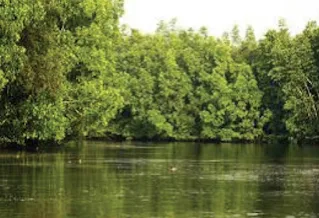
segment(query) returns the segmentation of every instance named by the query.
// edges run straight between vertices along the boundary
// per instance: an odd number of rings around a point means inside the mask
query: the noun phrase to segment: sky
[[[226,31],[230,31],[235,24],[239,25],[242,35],[243,35],[248,25],[252,25],[258,38],[262,37],[265,32],[271,28],[277,28],[278,20],[284,17],[292,34],[296,34],[302,31],[308,21],[315,20],[319,23],[319,0],[125,0],[125,14],[121,21],[122,24],[126,24],[133,28],[139,29],[143,32],[150,33],[154,31],[161,20],[169,21],[173,18],[177,18],[179,27],[186,28],[191,28],[198,29],[203,26],[207,27],[211,35],[220,36]]]

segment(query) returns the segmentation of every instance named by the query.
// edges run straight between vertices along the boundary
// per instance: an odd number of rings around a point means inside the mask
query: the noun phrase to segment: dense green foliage
[[[243,62],[237,62],[233,60],[231,47],[225,43],[207,35],[204,30],[198,33],[191,31],[175,30],[173,26],[169,27],[162,24],[155,35],[143,35],[136,31],[128,36],[124,36],[120,46],[126,48],[119,52],[118,67],[118,72],[126,72],[129,76],[129,94],[126,100],[126,105],[122,113],[118,115],[114,122],[114,133],[126,137],[138,139],[142,138],[189,139],[213,139],[226,141],[235,140],[252,140],[262,135],[262,128],[266,120],[264,115],[260,113],[261,100],[262,96],[250,66]]]
[[[122,13],[122,1],[88,0],[71,1],[21,0],[14,0],[10,1],[2,0],[0,4],[0,47],[1,51],[0,68],[1,101],[0,115],[1,119],[0,134],[3,139],[10,142],[23,143],[27,140],[62,140],[68,135],[97,135],[104,132],[109,122],[123,106],[124,100],[121,94],[121,88],[115,86],[112,81],[118,79],[115,70],[115,56],[114,43],[120,36],[118,25],[118,19]]]
[[[319,29],[314,22],[310,22],[302,33],[292,37],[282,20],[277,30],[269,30],[260,41],[256,41],[252,27],[248,27],[245,38],[240,37],[239,29],[236,25],[230,34],[226,34],[220,39],[208,35],[206,28],[202,28],[198,31],[178,29],[175,24],[177,20],[159,23],[157,31],[153,34],[143,34],[138,31],[127,28],[119,29],[119,19],[123,12],[123,2],[119,0],[78,0],[74,1],[20,0],[0,0],[0,136],[3,141],[24,144],[29,141],[59,141],[69,136],[104,137],[131,139],[207,140],[228,141],[240,140],[247,141],[260,139],[266,135],[277,135],[288,136],[293,139],[316,138],[319,131]]]

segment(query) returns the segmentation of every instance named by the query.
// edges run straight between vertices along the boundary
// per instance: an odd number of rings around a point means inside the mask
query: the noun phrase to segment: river
[[[65,147],[41,150],[37,152],[0,151],[0,218],[105,218],[128,217],[142,218],[178,217],[182,218],[195,217],[249,217],[286,218],[303,217],[312,218],[319,217],[319,147],[311,146],[265,145],[175,143],[110,143],[94,141],[87,141],[80,143],[68,143]]]

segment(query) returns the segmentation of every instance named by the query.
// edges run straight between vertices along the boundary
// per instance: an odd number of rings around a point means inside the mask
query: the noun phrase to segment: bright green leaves
[[[20,37],[20,32],[22,31],[26,24],[30,23],[33,7],[38,8],[38,1],[34,1],[33,5],[32,2],[26,0],[22,1],[18,0],[1,0],[0,3],[0,23],[1,35],[2,41],[5,37],[8,41],[14,42],[18,41]]]
[[[81,9],[86,17],[90,20],[90,24],[76,28],[75,35],[75,44],[74,49],[77,63],[68,75],[69,83],[68,87],[69,93],[67,116],[70,118],[71,126],[71,134],[86,136],[103,136],[108,130],[109,121],[115,117],[120,109],[124,106],[123,94],[127,85],[125,82],[126,75],[116,71],[115,60],[116,56],[114,43],[118,40],[117,16],[114,8],[117,1],[107,1],[97,0],[95,1],[83,1],[78,5]]]
[[[64,115],[65,111],[65,105],[61,97],[54,99],[47,95],[42,94],[35,99],[31,98],[27,100],[21,108],[21,112],[23,115],[22,120],[24,131],[22,138],[29,140],[40,140],[44,141],[53,139],[58,141],[64,139],[66,132],[69,123],[67,119]]]
[[[76,58],[76,63],[67,76],[69,82],[67,86],[68,88],[68,95],[66,99],[67,109],[66,114],[70,121],[71,128],[69,133],[73,135],[90,136],[103,136],[108,129],[109,121],[115,117],[120,109],[124,106],[124,100],[122,95],[126,86],[122,78],[126,76],[115,70],[115,52],[114,41],[118,40],[116,37],[118,36],[117,17],[114,7],[117,7],[116,1],[107,1],[98,0],[94,1],[82,1],[76,5],[82,13],[81,14],[88,23],[84,27],[82,24],[76,28],[76,20],[72,22],[75,29],[74,36],[75,40],[74,49],[74,55]]]
[[[118,112],[124,105],[124,100],[117,89],[111,88],[106,88],[102,80],[92,80],[90,81],[85,81],[81,84],[75,85],[71,88],[68,94],[67,99],[65,103],[67,107],[67,117],[69,118],[71,125],[70,133],[73,135],[88,136],[102,136],[107,130],[108,125],[111,119],[113,119]]]
[[[242,63],[236,63],[232,58],[232,47],[228,44],[222,43],[207,35],[204,29],[199,33],[192,31],[177,30],[173,21],[169,24],[161,22],[155,35],[143,35],[134,30],[130,36],[125,36],[119,55],[118,69],[130,75],[130,96],[128,96],[126,108],[123,112],[114,122],[118,130],[114,134],[137,139],[155,139],[153,138],[183,140],[208,139],[225,141],[236,140],[254,140],[262,135],[262,129],[260,109],[262,93],[258,89],[257,82],[249,66]]]
[[[264,39],[260,41],[259,46],[256,52],[256,57],[253,63],[254,68],[259,87],[264,92],[263,101],[263,113],[268,110],[272,112],[271,120],[267,124],[264,131],[268,134],[285,135],[287,131],[285,124],[285,117],[286,115],[283,109],[285,103],[285,99],[282,87],[282,83],[287,71],[286,67],[289,60],[289,56],[291,47],[291,40],[288,30],[284,28],[278,31],[272,30],[267,32]]]
[[[256,73],[260,87],[264,93],[263,103],[265,108],[271,110],[273,115],[266,131],[273,134],[285,134],[287,130],[289,135],[298,139],[318,135],[318,67],[316,64],[315,50],[313,50],[316,40],[313,40],[315,35],[315,25],[309,24],[303,34],[291,37],[286,26],[281,22],[278,31],[272,30],[267,33],[265,39],[261,41],[259,45],[257,58],[254,65],[256,66]]]
[[[289,59],[289,63],[287,63],[286,71],[286,75],[284,78],[282,87],[286,98],[284,108],[289,114],[286,121],[287,128],[292,135],[298,138],[307,137],[318,134],[318,114],[319,110],[318,99],[318,69],[315,63],[315,59],[309,37],[305,35],[297,35],[292,42],[291,52]]]
[[[67,135],[80,135],[91,136],[100,135],[105,132],[109,122],[124,105],[122,96],[124,88],[120,84],[122,74],[115,71],[115,60],[114,43],[119,35],[118,24],[119,15],[122,14],[121,1],[107,1],[103,0],[85,1],[49,1],[43,0],[27,1],[10,1],[2,0],[0,6],[0,88],[5,90],[2,94],[0,115],[3,121],[0,125],[0,131],[5,141],[22,143],[26,140],[61,140]],[[113,79],[118,82],[112,84]]]
[[[317,136],[319,132],[319,30],[315,23],[309,23],[302,34],[292,37],[284,23],[280,22],[279,30],[269,30],[262,41],[257,42],[251,27],[247,29],[245,38],[241,39],[238,26],[235,26],[231,34],[219,39],[209,36],[206,28],[202,28],[198,31],[177,29],[175,19],[168,23],[161,22],[155,34],[142,34],[135,30],[124,29],[122,34],[119,29],[119,18],[123,12],[123,0],[61,0],[57,1],[37,0],[33,1],[1,0],[0,8],[0,135],[5,141],[22,143],[26,140],[32,141],[61,140],[67,136],[77,136],[94,137],[105,136],[134,139],[211,140],[225,141],[244,140],[255,140],[266,134],[289,135],[298,138]]]
[[[166,118],[162,115],[160,111],[156,110],[150,110],[147,115],[149,123],[155,127],[156,131],[156,135],[165,137],[170,136],[173,134],[173,126],[168,123]]]
[[[223,141],[242,140],[252,140],[262,135],[262,125],[257,125],[260,121],[260,109],[262,93],[258,89],[257,83],[250,69],[250,67],[244,64],[229,63],[227,68],[222,66],[216,68],[213,72],[211,90],[212,94],[208,100],[204,105],[208,105],[206,109],[200,112],[202,123],[202,138],[218,139]]]

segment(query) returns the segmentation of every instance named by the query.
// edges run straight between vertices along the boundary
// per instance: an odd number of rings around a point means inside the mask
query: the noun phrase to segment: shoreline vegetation
[[[299,35],[291,36],[284,20],[280,20],[277,29],[268,30],[260,40],[256,40],[252,26],[247,28],[245,37],[241,37],[238,26],[234,26],[233,30],[219,38],[209,35],[205,26],[199,30],[177,28],[175,19],[168,22],[159,22],[156,33],[144,34],[134,29],[119,24],[119,18],[124,14],[123,0],[79,0],[73,1],[13,0],[0,2],[0,141],[8,145],[39,145],[62,142],[69,138],[100,138],[117,140],[178,141],[237,142],[265,142],[275,140],[297,143],[319,142],[319,28],[316,22],[310,21]]]

